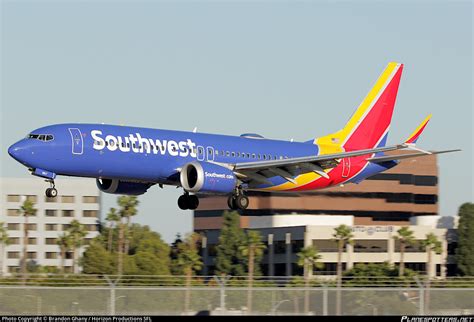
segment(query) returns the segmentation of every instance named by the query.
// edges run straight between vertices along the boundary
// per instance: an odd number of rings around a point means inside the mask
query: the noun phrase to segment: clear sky
[[[317,1],[222,1],[1,1],[1,176],[28,177],[27,170],[8,156],[6,148],[33,129],[50,124],[68,122],[98,122],[191,131],[196,125],[199,131],[237,135],[247,132],[256,132],[270,138],[304,140],[334,132],[344,124],[371,87],[388,62],[397,61],[405,64],[388,144],[402,142],[430,112],[434,116],[418,144],[427,149],[461,148],[464,152],[439,156],[441,215],[454,215],[461,203],[473,200],[473,181],[472,26],[473,6],[471,1],[441,2],[417,1],[355,1],[339,2]],[[180,189],[152,187],[140,200],[140,213],[134,220],[149,225],[170,243],[177,232],[186,233],[192,231],[192,213],[177,209],[176,200],[181,193]],[[104,202],[106,210],[115,203],[116,196],[106,196]]]

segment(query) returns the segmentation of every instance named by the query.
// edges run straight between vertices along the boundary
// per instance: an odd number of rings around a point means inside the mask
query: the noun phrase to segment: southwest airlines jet
[[[405,142],[397,145],[385,146],[404,65],[390,62],[371,90],[343,128],[332,134],[304,142],[298,142],[267,139],[257,134],[245,134],[233,136],[99,124],[60,124],[43,127],[33,131],[24,138],[10,147],[8,153],[16,160],[28,168],[32,174],[46,179],[50,184],[50,188],[46,189],[46,196],[53,198],[57,196],[54,180],[58,175],[95,178],[99,189],[104,192],[117,194],[138,195],[145,193],[152,185],[171,185],[183,188],[184,194],[177,199],[180,209],[196,209],[200,203],[196,194],[228,194],[228,204],[230,209],[247,209],[249,202],[246,190],[296,192],[320,189],[348,183],[358,183],[367,178],[397,165],[400,159],[457,151],[453,150],[429,152],[415,147],[416,142],[431,117],[425,119]],[[384,155],[385,151],[412,150],[412,154]]]

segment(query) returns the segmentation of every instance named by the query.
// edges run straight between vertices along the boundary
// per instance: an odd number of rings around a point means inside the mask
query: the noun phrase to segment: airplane
[[[245,210],[250,203],[246,191],[276,191],[297,193],[350,183],[359,183],[369,177],[394,167],[403,159],[452,152],[461,150],[429,151],[418,148],[415,144],[431,118],[430,114],[403,143],[387,146],[386,143],[404,64],[390,62],[373,87],[342,129],[332,134],[302,142],[267,139],[258,134],[248,133],[238,136],[198,133],[195,128],[192,132],[99,124],[57,124],[36,129],[8,149],[9,155],[22,164],[34,175],[45,179],[51,185],[46,190],[46,197],[53,198],[58,195],[54,181],[57,175],[95,178],[99,189],[106,193],[130,195],[142,195],[153,185],[170,185],[183,188],[184,192],[178,199],[179,209],[196,209],[200,203],[197,194],[213,194],[228,195],[228,205],[230,209]],[[414,152],[397,155],[385,155],[386,151],[408,150]]]

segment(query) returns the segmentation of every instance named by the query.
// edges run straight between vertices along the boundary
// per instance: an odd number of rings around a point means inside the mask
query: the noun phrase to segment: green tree
[[[85,251],[81,260],[81,264],[83,268],[83,273],[88,274],[114,274],[113,260],[112,256],[104,247],[98,240],[92,240],[86,251]]]
[[[190,294],[191,280],[194,272],[200,270],[203,264],[197,248],[197,243],[200,237],[200,235],[196,233],[192,233],[182,242],[178,244],[178,250],[177,263],[182,269],[185,274],[186,278],[185,300],[184,305],[185,312],[189,312],[190,298]]]
[[[474,203],[465,203],[460,206],[458,213],[459,218],[458,229],[458,243],[456,251],[456,261],[458,269],[461,274],[469,276],[474,276]]]
[[[238,212],[232,211],[233,212],[225,211],[223,215],[223,225],[221,229],[218,244],[216,248],[216,272],[223,275],[244,276],[243,256],[239,250],[239,246],[241,246],[245,237],[243,230],[240,227],[240,216]]]
[[[83,245],[83,241],[84,237],[88,234],[84,227],[78,220],[75,219],[70,222],[70,226],[68,227],[67,231],[71,240],[71,246],[73,254],[73,273],[77,273],[77,255],[78,249]]]
[[[4,253],[5,246],[8,246],[9,242],[9,238],[7,229],[6,228],[4,222],[0,222],[0,267],[3,267],[3,263]],[[0,269],[0,275],[1,277],[2,272]]]
[[[153,275],[170,275],[170,256],[169,258],[170,249],[169,245],[164,242],[159,234],[150,230],[149,226],[142,226],[138,224],[134,224],[130,226],[131,236],[129,254],[126,256],[133,258],[136,268],[136,274]]]
[[[178,245],[183,242],[181,235],[178,233],[175,238],[175,239],[171,245],[170,250],[170,257],[171,261],[170,270],[172,275],[183,275],[182,269],[179,266],[177,262],[177,257],[179,252]]]
[[[124,254],[128,254],[129,247],[129,243],[130,235],[128,231],[131,217],[137,214],[137,209],[138,203],[137,197],[133,196],[122,196],[118,198],[118,205],[120,206],[119,213],[120,219],[118,223],[119,227],[119,236],[117,254],[118,252],[118,257],[117,274],[122,276],[123,270],[123,260]],[[124,224],[123,219],[126,219]]]
[[[337,284],[338,290],[337,288],[336,305],[336,314],[339,315],[341,314],[341,291],[340,289],[342,285],[342,253],[344,249],[348,244],[352,244],[353,242],[352,240],[353,236],[351,228],[343,224],[335,228],[335,232],[333,235],[334,240],[337,244],[338,251],[337,262]]]
[[[304,268],[305,290],[304,307],[305,313],[309,312],[310,301],[309,296],[309,288],[310,274],[312,274],[314,267],[321,269],[324,265],[320,262],[321,256],[315,246],[307,246],[300,251],[297,255],[298,256],[297,265]]]
[[[252,290],[254,275],[254,266],[256,259],[261,259],[263,255],[263,252],[266,247],[262,242],[261,234],[257,231],[248,230],[245,236],[243,244],[238,247],[242,255],[248,258],[248,283],[247,306],[247,313],[250,313],[252,310]]]
[[[115,208],[110,208],[109,212],[106,217],[106,221],[109,223],[108,228],[107,246],[107,250],[111,253],[112,253],[113,249],[112,250],[113,240],[113,234],[114,230],[118,225],[120,221],[120,216],[117,212]]]
[[[400,247],[400,253],[399,272],[399,276],[403,276],[404,274],[404,258],[405,250],[406,246],[415,244],[415,239],[413,235],[413,231],[408,228],[410,227],[403,227],[397,230],[398,235],[393,237],[396,241],[399,241]]]
[[[21,263],[21,272],[23,276],[23,282],[27,281],[26,280],[27,268],[27,250],[29,230],[29,225],[28,218],[35,215],[37,210],[34,207],[34,203],[26,198],[19,210],[19,213],[23,215],[25,219],[23,227],[24,232],[23,247],[23,253]]]
[[[433,250],[437,254],[441,253],[442,249],[442,244],[437,237],[437,236],[432,233],[426,234],[426,239],[422,241],[422,245],[425,249],[427,253],[427,261],[426,265],[427,265],[426,271],[427,277],[425,285],[425,289],[426,293],[425,298],[425,312],[427,315],[429,310],[430,304],[430,291],[431,277],[433,273],[431,269],[432,263],[432,256]]]
[[[139,202],[136,196],[122,196],[118,198],[118,203],[120,207],[120,217],[125,218],[124,235],[124,249],[123,253],[128,254],[130,239],[130,234],[129,229],[131,218],[137,214],[137,209]]]
[[[66,256],[67,252],[71,250],[72,246],[72,240],[70,234],[61,234],[63,235],[59,236],[56,242],[60,249],[61,259],[61,273],[63,273],[64,275],[65,269],[65,264]]]

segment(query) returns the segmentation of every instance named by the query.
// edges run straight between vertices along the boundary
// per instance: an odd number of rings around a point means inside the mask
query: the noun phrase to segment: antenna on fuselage
[[[196,133],[197,131],[197,127],[194,127],[193,131],[191,132]]]

